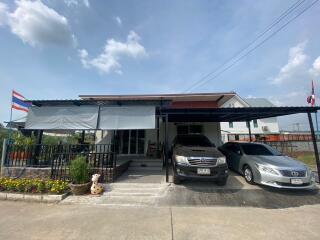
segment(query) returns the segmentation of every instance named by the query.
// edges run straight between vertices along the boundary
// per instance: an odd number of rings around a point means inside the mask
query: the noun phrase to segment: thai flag
[[[12,108],[18,110],[28,112],[29,110],[29,108],[32,104],[24,101],[27,99],[24,96],[13,90],[12,93]]]
[[[310,105],[311,103],[312,108],[315,104],[315,97],[314,84],[312,79],[312,88],[311,95],[307,97],[307,101]]]

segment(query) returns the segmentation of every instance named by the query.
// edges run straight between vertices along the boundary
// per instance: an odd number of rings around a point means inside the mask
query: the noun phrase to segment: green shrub
[[[35,144],[35,138],[33,137],[28,137],[24,136],[21,132],[14,132],[12,136],[14,143],[15,144],[19,146],[24,146],[28,145],[27,146]]]
[[[84,156],[78,156],[73,160],[72,161],[70,167],[70,177],[72,182],[76,184],[81,184],[90,182],[89,181],[89,169],[88,165]]]

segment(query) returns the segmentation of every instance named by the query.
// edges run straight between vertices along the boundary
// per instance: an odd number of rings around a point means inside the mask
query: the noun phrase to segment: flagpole
[[[13,103],[12,99],[13,91],[12,89],[11,100],[11,104],[10,113],[10,117],[9,128],[10,126],[9,130],[8,139],[8,144],[11,144],[12,132],[12,119],[13,111],[12,107]]]

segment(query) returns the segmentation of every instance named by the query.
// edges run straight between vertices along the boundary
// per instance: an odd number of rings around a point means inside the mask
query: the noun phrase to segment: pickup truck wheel
[[[221,178],[223,179],[219,179],[217,182],[217,185],[220,186],[225,186],[227,182],[227,178]]]

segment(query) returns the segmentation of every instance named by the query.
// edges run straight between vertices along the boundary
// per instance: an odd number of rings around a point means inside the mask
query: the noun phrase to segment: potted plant
[[[32,151],[29,150],[31,150],[30,147],[35,144],[35,139],[31,137],[28,137],[24,136],[19,132],[18,132],[13,135],[14,146],[16,146],[12,149],[15,150],[10,153],[10,157],[11,159],[15,159],[19,158],[21,160],[26,160],[31,158],[32,156]]]
[[[78,156],[73,160],[71,161],[70,168],[70,174],[71,182],[69,185],[71,192],[75,195],[82,195],[88,192],[90,188],[91,183],[89,177],[89,170],[88,165],[84,156]]]

